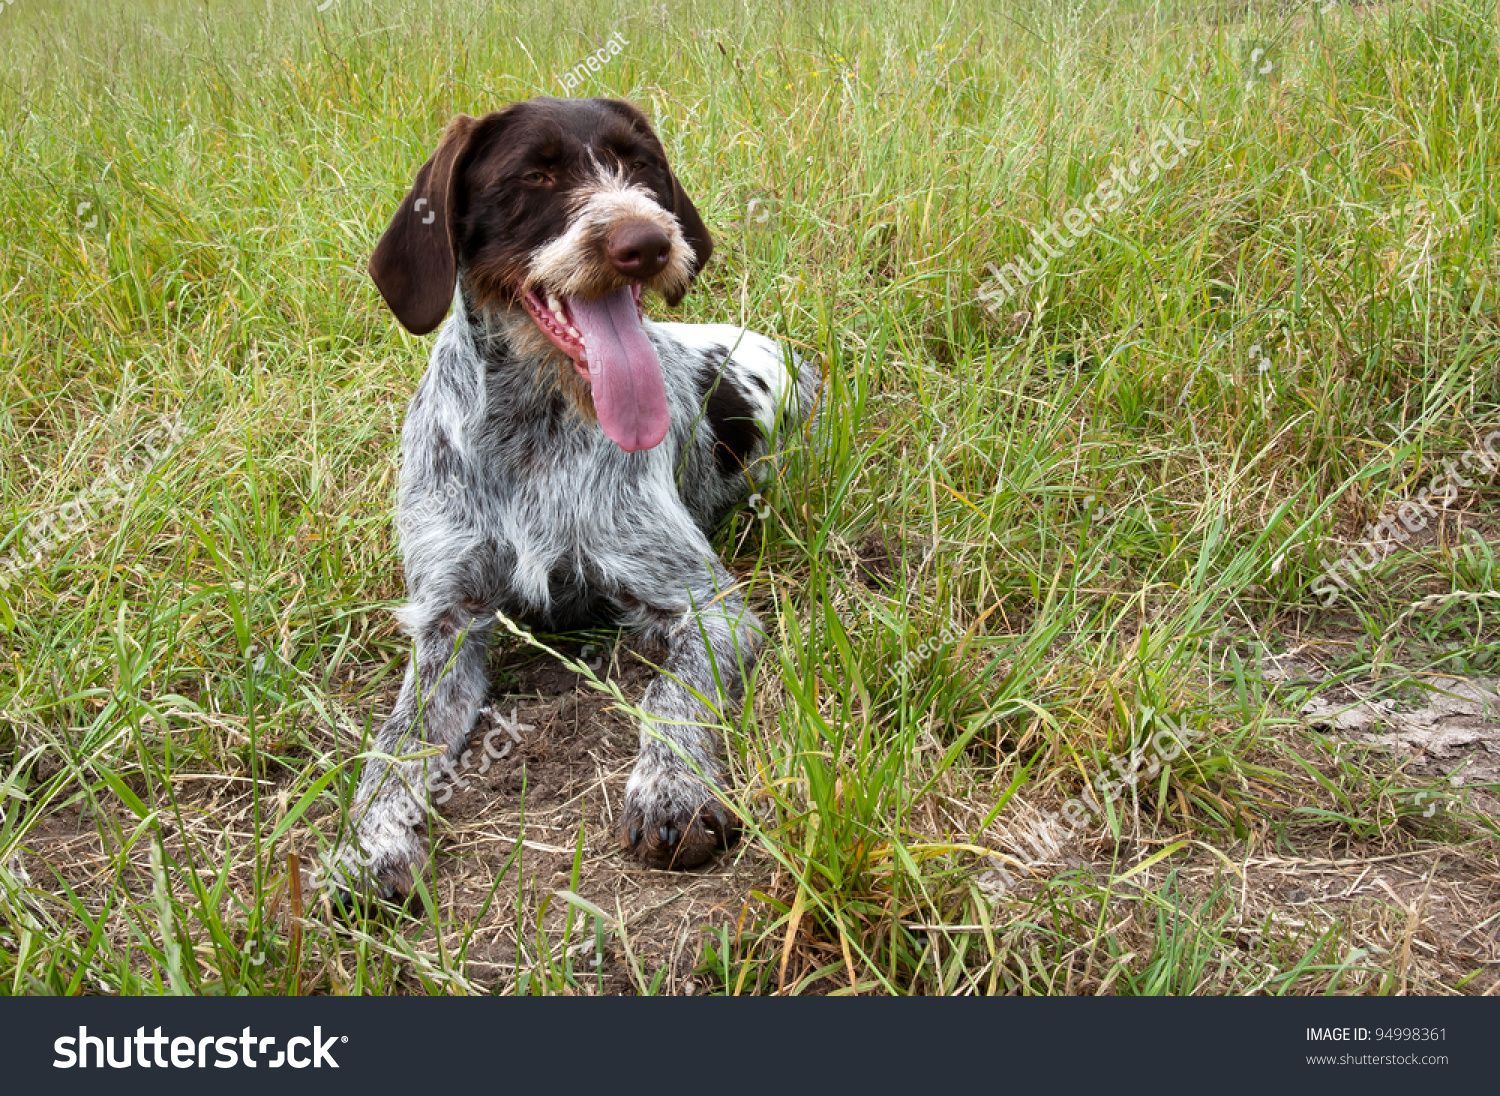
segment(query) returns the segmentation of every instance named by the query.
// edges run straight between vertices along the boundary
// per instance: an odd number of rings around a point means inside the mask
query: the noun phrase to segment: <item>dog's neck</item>
[[[452,315],[454,322],[462,324],[468,336],[487,364],[504,365],[516,361],[518,356],[509,332],[517,316],[524,316],[524,310],[514,306],[502,308],[478,304],[467,286],[460,282],[455,298]]]

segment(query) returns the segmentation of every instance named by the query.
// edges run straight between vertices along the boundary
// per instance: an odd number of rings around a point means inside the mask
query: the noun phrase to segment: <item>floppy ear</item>
[[[673,212],[679,221],[685,238],[694,251],[695,257],[690,273],[694,279],[707,264],[713,252],[713,243],[707,228],[698,212],[674,174],[669,171],[673,193]],[[679,304],[685,295],[685,291],[665,300],[672,306]]]
[[[422,335],[434,330],[446,316],[452,302],[456,281],[456,241],[454,237],[456,167],[471,146],[478,120],[460,113],[449,124],[436,151],[420,170],[367,264],[370,275],[396,318],[413,334]]]

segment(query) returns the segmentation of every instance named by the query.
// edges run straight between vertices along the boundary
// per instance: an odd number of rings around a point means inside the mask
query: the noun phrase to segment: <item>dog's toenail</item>
[[[676,844],[679,835],[677,830],[672,827],[664,825],[660,829],[659,833],[662,840],[665,844],[672,845]]]
[[[641,835],[641,828],[637,825],[632,825],[629,834],[629,843],[632,847],[637,844]]]

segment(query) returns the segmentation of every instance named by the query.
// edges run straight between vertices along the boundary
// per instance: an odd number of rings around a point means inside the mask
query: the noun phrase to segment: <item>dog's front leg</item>
[[[415,628],[415,650],[393,711],[375,738],[373,756],[366,760],[351,812],[355,832],[346,835],[333,856],[330,884],[341,892],[341,901],[356,896],[403,897],[411,891],[414,875],[427,860],[427,847],[417,828],[426,820],[433,791],[452,779],[453,761],[468,735],[487,690],[485,664],[489,630],[451,612]]]
[[[628,622],[646,633],[663,634],[669,647],[663,671],[647,688],[641,707],[649,719],[641,727],[638,759],[628,783],[617,832],[622,846],[652,867],[689,869],[706,861],[717,848],[728,848],[737,833],[736,817],[714,792],[726,783],[719,745],[720,717],[712,710],[742,696],[744,678],[752,667],[762,641],[761,627],[729,574],[716,559],[706,564],[702,580],[689,580],[687,611],[636,601],[627,611]]]

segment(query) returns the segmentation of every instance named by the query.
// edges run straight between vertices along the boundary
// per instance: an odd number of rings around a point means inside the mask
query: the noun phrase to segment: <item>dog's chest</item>
[[[659,352],[672,422],[666,439],[654,449],[628,453],[607,438],[554,383],[556,364],[479,349],[487,343],[455,318],[440,338],[403,429],[402,541],[410,565],[450,566],[456,558],[484,589],[483,597],[522,615],[541,614],[552,620],[592,615],[599,597],[659,586],[663,576],[710,552],[707,538],[716,522],[749,492],[788,378],[774,341],[732,327],[647,323]],[[451,493],[453,501],[433,506],[429,495]]]

